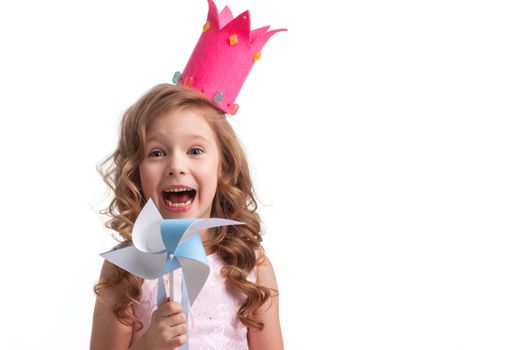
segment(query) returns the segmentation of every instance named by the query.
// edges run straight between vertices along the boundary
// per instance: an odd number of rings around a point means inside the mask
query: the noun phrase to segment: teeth
[[[191,191],[194,189],[188,188],[175,188],[171,189],[165,190],[165,192],[178,192]]]
[[[192,203],[192,199],[189,200],[183,203],[174,203],[169,200],[166,200],[167,204],[171,207],[174,208],[187,206]]]

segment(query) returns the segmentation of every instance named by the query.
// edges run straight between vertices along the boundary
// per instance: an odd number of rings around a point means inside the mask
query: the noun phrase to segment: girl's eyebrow
[[[147,137],[146,142],[157,141],[168,141],[170,138],[166,135],[164,133],[158,132]],[[185,138],[183,139],[194,140],[199,140],[208,143],[210,142],[209,138],[202,135],[201,134],[194,133],[183,137]]]
[[[209,141],[210,140],[206,137],[202,135],[198,134],[194,134],[196,133],[189,135],[188,138],[192,140],[197,139],[208,143]]]
[[[157,133],[159,132],[155,133],[146,137],[146,142],[157,141],[163,141],[168,139],[168,137],[162,133]]]

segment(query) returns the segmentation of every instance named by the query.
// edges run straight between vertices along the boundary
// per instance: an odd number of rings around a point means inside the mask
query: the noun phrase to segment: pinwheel
[[[162,276],[169,273],[170,295],[172,301],[174,292],[173,279],[173,271],[182,268],[182,298],[181,302],[185,315],[188,320],[188,311],[202,289],[209,275],[209,266],[199,232],[205,229],[222,226],[243,224],[242,222],[217,218],[189,219],[163,219],[151,198],[139,214],[133,228],[132,235],[133,245],[123,248],[109,251],[101,254],[102,257],[123,269],[145,279],[158,279],[158,286],[157,305],[162,304],[166,298],[166,292]],[[180,349],[187,349],[187,345]]]

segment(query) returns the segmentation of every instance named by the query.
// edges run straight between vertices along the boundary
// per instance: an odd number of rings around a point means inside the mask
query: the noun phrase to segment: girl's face
[[[172,111],[156,118],[146,131],[145,150],[145,157],[139,166],[140,181],[145,199],[151,198],[159,210],[164,219],[175,218],[205,218],[210,217],[213,199],[217,190],[219,161],[219,149],[214,132],[202,114],[198,109],[185,109]]]

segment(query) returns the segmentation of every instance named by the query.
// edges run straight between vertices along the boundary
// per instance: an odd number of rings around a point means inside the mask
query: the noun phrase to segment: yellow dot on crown
[[[207,21],[203,26],[203,32],[207,32],[210,29],[211,25],[210,21]]]
[[[253,62],[255,62],[259,60],[262,54],[262,52],[260,51],[258,52],[256,52],[253,56]]]
[[[237,34],[234,34],[229,37],[229,42],[230,46],[233,46],[237,44],[238,42],[238,38]]]

